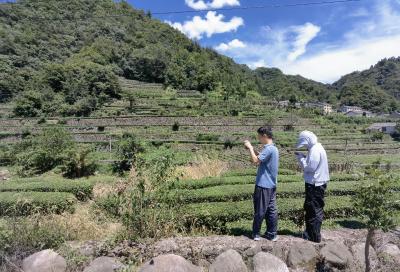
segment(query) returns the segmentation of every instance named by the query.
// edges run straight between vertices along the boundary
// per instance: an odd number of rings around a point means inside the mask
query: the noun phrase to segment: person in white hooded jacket
[[[319,243],[321,240],[321,234],[320,234],[324,213],[323,209],[325,204],[324,199],[325,192],[329,178],[329,169],[327,155],[325,150],[318,140],[317,136],[313,132],[307,131],[302,131],[299,136],[296,148],[306,147],[308,151],[307,156],[300,152],[295,152],[298,162],[303,170],[305,183],[305,191],[306,195],[304,204],[305,214],[306,229],[304,233],[304,238],[311,241]]]

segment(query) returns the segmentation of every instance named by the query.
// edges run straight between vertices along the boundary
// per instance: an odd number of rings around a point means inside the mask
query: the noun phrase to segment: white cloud
[[[237,39],[235,39],[227,43],[222,43],[215,47],[216,50],[221,51],[226,51],[237,48],[242,48],[246,47],[245,43]]]
[[[288,61],[292,61],[296,60],[299,56],[303,55],[306,51],[306,47],[309,42],[317,36],[321,29],[320,27],[315,25],[311,23],[306,23],[306,24],[299,26],[297,26],[293,27],[293,31],[296,33],[296,37],[294,42],[293,45],[294,49],[293,50],[288,56]]]
[[[214,11],[209,11],[206,15],[204,19],[199,16],[194,16],[191,21],[186,21],[183,23],[175,22],[175,23],[167,21],[168,24],[179,30],[190,38],[195,39],[202,39],[204,34],[205,36],[210,37],[215,34],[236,31],[240,26],[244,25],[243,19],[239,17],[233,17],[228,21],[224,21],[224,15],[218,14]]]
[[[210,2],[206,2],[202,0],[185,0],[185,3],[190,7],[197,10],[210,9],[216,9],[221,8],[225,6],[239,6],[240,4],[241,3],[237,0],[213,0]]]
[[[266,38],[263,42],[257,43],[246,42],[246,50],[231,50],[226,53],[242,63],[246,63],[253,68],[262,66],[277,67],[289,74],[299,74],[308,78],[328,83],[335,81],[345,74],[366,69],[383,58],[400,56],[400,0],[375,0],[375,6],[371,7],[370,15],[357,18],[353,25],[348,25],[348,30],[343,33],[342,37],[332,42],[312,42],[312,40],[320,31],[317,26],[307,28],[307,24],[299,26],[290,26],[286,28],[275,29],[270,27],[262,29]],[[300,29],[304,31],[292,32]]]
[[[369,11],[364,7],[360,7],[362,8],[359,8],[355,10],[354,11],[349,13],[349,17],[365,17],[370,15]]]
[[[327,83],[332,82],[338,79],[343,75],[356,71],[367,69],[372,65],[376,63],[380,60],[386,57],[399,56],[400,35],[383,38],[371,39],[365,39],[361,40],[357,43],[354,43],[347,46],[321,52],[293,63],[275,63],[285,72],[291,74],[300,74],[305,77]]]

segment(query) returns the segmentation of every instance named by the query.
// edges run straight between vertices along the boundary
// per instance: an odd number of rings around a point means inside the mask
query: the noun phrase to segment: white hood
[[[305,146],[309,149],[314,145],[317,144],[318,140],[317,136],[312,132],[310,131],[302,131],[299,135],[298,142],[297,140],[296,148],[299,148]]]

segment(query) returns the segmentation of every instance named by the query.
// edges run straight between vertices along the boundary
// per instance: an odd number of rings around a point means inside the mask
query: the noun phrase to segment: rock
[[[360,242],[355,244],[350,248],[353,253],[354,260],[356,267],[363,271],[365,270],[365,243]],[[370,247],[369,256],[371,267],[372,268],[376,267],[377,263],[377,256],[375,251],[371,245]]]
[[[211,265],[209,269],[210,272],[247,272],[247,268],[241,256],[237,251],[230,249],[229,249],[218,256],[215,260]]]
[[[325,263],[329,267],[333,267],[341,269],[348,267],[352,261],[352,255],[348,248],[342,243],[336,242],[328,242],[321,250],[321,255],[324,259]]]
[[[260,245],[255,245],[257,246],[254,246],[246,250],[244,253],[246,256],[251,257],[255,256],[256,254],[262,251],[262,249]]]
[[[171,254],[161,255],[152,259],[143,265],[139,270],[139,272],[201,272],[202,270],[201,268],[194,265],[182,257],[177,255]]]
[[[70,247],[70,249],[80,254],[81,255],[88,257],[95,257],[98,253],[103,245],[103,243],[98,241],[90,240],[82,242],[78,241],[71,241],[66,244]]]
[[[124,265],[116,259],[115,258],[107,257],[103,257],[105,256],[94,259],[91,263],[90,263],[88,267],[85,268],[83,272],[113,272],[118,270],[124,268]]]
[[[314,267],[317,260],[318,254],[315,248],[311,243],[307,242],[298,242],[293,244],[289,250],[288,257],[288,264],[289,266],[294,268],[304,266],[310,267]]]
[[[4,181],[9,180],[10,176],[10,172],[7,170],[0,170],[0,181]]]
[[[264,252],[259,252],[254,256],[253,261],[254,268],[254,272],[289,272],[289,270],[286,264],[280,259],[271,254]]]
[[[389,256],[395,260],[396,262],[400,264],[400,250],[398,246],[394,244],[388,243],[390,244],[383,245],[380,249],[380,253],[384,255]]]
[[[52,250],[48,249],[36,253],[31,255],[23,260],[23,264],[22,266],[24,272],[62,272],[66,271],[67,265],[65,259],[61,256]]]

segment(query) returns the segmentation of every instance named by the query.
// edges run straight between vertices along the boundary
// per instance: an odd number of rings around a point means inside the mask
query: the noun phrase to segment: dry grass
[[[72,237],[76,240],[84,241],[87,240],[100,240],[108,238],[112,236],[122,229],[122,225],[119,223],[110,221],[110,218],[102,218],[102,215],[96,209],[96,215],[91,208],[89,203],[83,203],[78,206],[74,214],[66,213],[59,215],[54,214],[45,216],[43,217],[43,221],[50,221],[68,231],[68,237]]]
[[[190,165],[179,167],[177,168],[177,172],[182,174],[182,179],[199,179],[207,177],[212,177],[219,176],[224,173],[228,170],[228,163],[220,160],[214,159],[210,159],[206,157],[201,157],[196,160],[196,163],[193,163]]]

